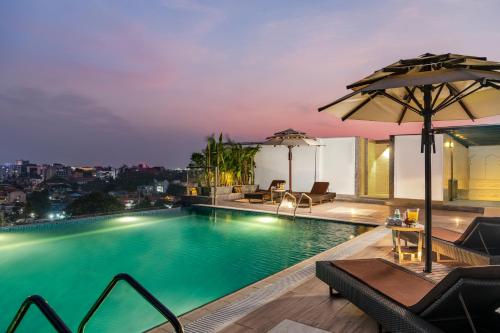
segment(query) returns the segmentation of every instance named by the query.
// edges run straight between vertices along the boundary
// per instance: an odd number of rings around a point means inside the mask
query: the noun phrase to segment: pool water
[[[208,208],[176,209],[148,215],[109,216],[97,222],[85,221],[74,223],[44,225],[29,229],[15,229],[0,233],[0,331],[5,331],[22,301],[31,294],[42,295],[74,332],[85,314],[114,275],[121,272],[129,273],[177,315],[184,313],[239,289],[343,242],[370,229],[361,225],[306,219],[291,220],[263,214]],[[88,324],[86,332],[140,332],[163,322],[163,318],[125,283],[120,283],[111,294]],[[19,328],[18,332],[54,332],[37,309],[32,307]]]

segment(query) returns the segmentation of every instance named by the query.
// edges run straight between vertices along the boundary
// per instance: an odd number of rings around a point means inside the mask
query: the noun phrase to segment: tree
[[[185,186],[180,184],[170,183],[168,186],[166,193],[173,196],[180,196],[185,195],[186,191],[186,187]]]
[[[228,137],[224,142],[222,132],[217,139],[213,134],[207,138],[207,143],[206,147],[201,153],[196,152],[191,155],[191,159],[190,168],[200,168],[204,169],[205,175],[204,183],[211,184],[215,177],[215,170],[218,170],[218,186],[244,185],[253,184],[254,178],[254,168],[255,164],[254,159],[256,153],[260,150],[260,146],[250,147],[243,147],[243,145],[235,142]]]
[[[153,206],[150,200],[146,198],[144,198],[133,208],[138,209],[147,209],[152,207]]]
[[[89,194],[75,200],[67,207],[67,211],[73,216],[90,214],[109,213],[117,212],[123,210],[123,206],[117,199],[110,195],[106,193],[98,192],[94,192]]]
[[[37,217],[45,217],[50,210],[51,206],[49,199],[49,193],[47,189],[42,191],[35,191],[28,196],[26,206],[26,214],[34,213]]]

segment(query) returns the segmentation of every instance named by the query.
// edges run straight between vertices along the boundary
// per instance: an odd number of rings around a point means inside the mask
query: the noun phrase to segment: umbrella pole
[[[288,146],[289,151],[288,155],[289,165],[289,192],[292,193],[292,150],[293,146]]]
[[[432,194],[432,190],[431,149],[434,143],[434,137],[432,127],[432,98],[431,93],[432,87],[428,85],[423,87],[424,99],[424,112],[423,116],[424,120],[424,126],[422,134],[422,138],[424,147],[425,159],[425,266],[424,271],[428,273],[432,272]]]

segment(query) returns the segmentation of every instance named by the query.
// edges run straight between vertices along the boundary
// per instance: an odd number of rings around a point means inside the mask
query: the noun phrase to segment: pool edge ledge
[[[295,214],[295,217],[300,218],[328,221],[342,223],[346,223],[362,225],[377,227],[381,225],[380,223],[363,221],[362,219],[341,220],[337,218],[331,218],[326,216],[316,215],[309,213],[309,215],[301,213]],[[276,212],[254,208],[240,207],[218,205],[196,204],[192,206],[230,210],[251,212],[269,215],[278,215]],[[279,216],[294,217],[294,213],[287,211],[280,211]]]

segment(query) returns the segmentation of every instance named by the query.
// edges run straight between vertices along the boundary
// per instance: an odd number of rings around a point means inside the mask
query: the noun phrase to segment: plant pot
[[[258,187],[258,185],[241,185],[241,192],[239,193],[252,193],[256,191]]]
[[[216,192],[217,196],[222,195],[224,195],[231,194],[233,190],[233,186],[219,186],[216,188]],[[213,188],[212,187],[210,192],[212,194],[209,196],[213,196]]]

